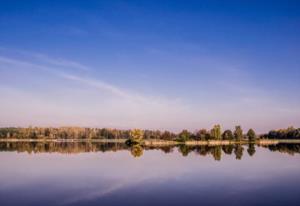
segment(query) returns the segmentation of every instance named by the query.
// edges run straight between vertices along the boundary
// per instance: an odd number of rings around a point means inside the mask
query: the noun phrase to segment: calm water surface
[[[1,143],[0,148],[0,206],[28,205],[32,206],[63,205],[211,205],[300,205],[300,163],[299,146],[267,147],[250,147],[246,145],[232,148],[220,147],[166,148],[160,149],[142,148],[130,148],[120,145],[67,145],[15,144]]]

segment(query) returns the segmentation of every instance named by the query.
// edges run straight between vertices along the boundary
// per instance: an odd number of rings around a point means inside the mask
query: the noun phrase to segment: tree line
[[[300,139],[300,128],[296,129],[293,127],[288,127],[290,128],[277,130],[272,130],[268,133],[261,136],[261,138],[272,139]]]
[[[183,130],[178,133],[168,131],[152,130],[139,130],[141,129],[124,130],[104,128],[91,128],[71,127],[49,128],[34,127],[22,128],[16,128],[12,127],[6,128],[0,128],[0,138],[2,139],[6,138],[19,139],[127,139],[134,138],[132,139],[157,140],[180,141],[196,141],[219,140],[229,140],[242,141],[246,140],[253,141],[257,139],[300,139],[300,128],[296,129],[292,127],[286,128],[288,129],[273,130],[265,134],[257,135],[253,129],[249,129],[245,134],[241,126],[236,126],[233,131],[228,129],[223,132],[220,125],[214,125],[212,129],[209,130],[205,129],[201,129],[194,132],[191,132],[187,130]]]

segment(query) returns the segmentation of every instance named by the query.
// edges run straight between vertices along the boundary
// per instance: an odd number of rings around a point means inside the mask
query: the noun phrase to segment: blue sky
[[[274,128],[282,128],[292,125],[300,127],[300,96],[299,92],[300,84],[300,3],[296,1],[118,1],[8,1],[0,0],[0,97],[0,126],[70,126],[74,125],[99,127],[167,129],[177,131],[186,128],[193,130],[204,127],[208,128],[217,123],[222,124],[224,129],[240,124],[246,129],[252,127],[261,132]]]

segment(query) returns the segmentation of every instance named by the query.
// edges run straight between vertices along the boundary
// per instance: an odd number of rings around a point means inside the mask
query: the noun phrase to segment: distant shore
[[[150,146],[154,146],[161,147],[159,146],[178,145],[186,145],[190,146],[205,145],[217,146],[220,145],[243,144],[247,144],[251,143],[259,145],[272,145],[282,143],[286,143],[295,144],[300,143],[300,140],[290,139],[259,139],[254,142],[250,142],[246,140],[239,141],[231,140],[219,140],[197,141],[189,141],[181,142],[177,141],[157,140],[144,140],[140,143],[143,145]],[[54,142],[79,143],[87,142],[92,143],[125,143],[127,139],[17,139],[10,138],[6,139],[0,139],[0,142]]]

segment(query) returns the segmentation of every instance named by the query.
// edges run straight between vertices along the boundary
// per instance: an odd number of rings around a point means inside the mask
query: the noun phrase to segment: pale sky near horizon
[[[0,0],[0,127],[15,126],[77,126],[96,127],[166,129],[176,131],[186,128],[192,131],[201,128],[209,128],[218,123],[225,129],[240,125],[245,129],[252,128],[259,132],[291,126],[300,127],[300,3],[296,1],[144,1],[12,1]]]

